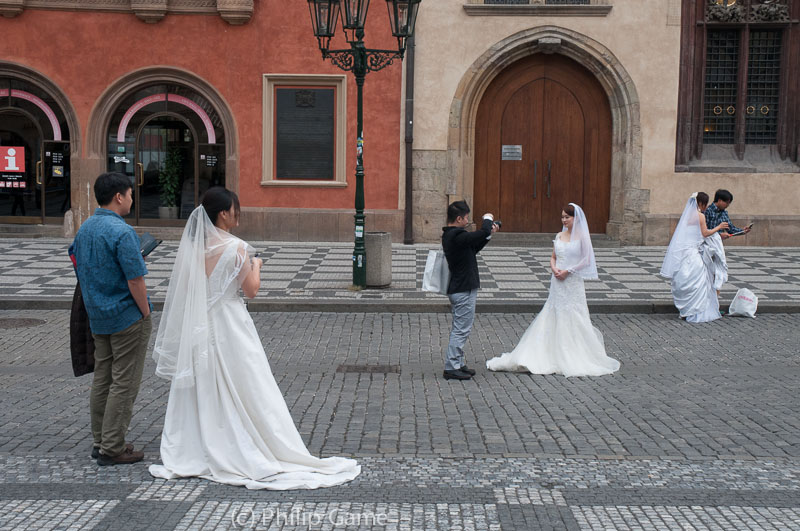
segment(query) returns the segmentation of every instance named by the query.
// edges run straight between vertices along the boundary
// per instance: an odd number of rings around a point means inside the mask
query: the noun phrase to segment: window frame
[[[263,124],[262,173],[261,186],[325,187],[346,187],[346,137],[347,127],[346,104],[346,75],[290,74],[263,74]],[[278,179],[276,173],[276,122],[275,97],[277,88],[293,88],[302,86],[312,88],[331,88],[335,89],[334,113],[334,174],[332,179],[319,180],[305,179]]]
[[[612,8],[613,0],[589,0],[589,4],[549,4],[542,0],[526,0],[521,3],[487,3],[487,0],[464,0],[463,9],[468,16],[599,16],[603,17],[608,15]]]
[[[800,69],[790,67],[800,63],[800,26],[797,18],[800,14],[800,0],[787,0],[790,14],[790,22],[759,22],[749,21],[749,6],[759,4],[760,0],[739,0],[745,9],[744,21],[728,23],[705,20],[708,0],[682,0],[682,23],[675,168],[676,172],[785,172],[786,160],[797,164],[800,121]],[[738,61],[736,120],[733,144],[714,144],[731,149],[730,164],[718,166],[719,160],[711,164],[703,162],[704,148],[710,144],[703,143],[704,113],[704,99],[707,37],[709,29],[734,29],[740,31],[740,48]],[[778,117],[776,140],[774,144],[746,144],[746,107],[748,72],[749,36],[751,29],[780,29],[783,33],[781,54],[779,99],[781,112]],[[767,147],[770,153],[784,162],[776,164],[764,159],[763,151]],[[748,160],[748,149],[754,154],[761,150],[761,155]]]

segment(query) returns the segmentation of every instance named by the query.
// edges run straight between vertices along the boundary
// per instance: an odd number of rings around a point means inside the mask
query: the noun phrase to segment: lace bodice
[[[213,270],[207,280],[209,304],[221,299],[236,299],[240,298],[239,293],[240,284],[237,278],[240,272],[242,259],[239,255],[240,247],[238,241],[234,241],[226,247]]]
[[[554,243],[554,248],[556,256],[556,267],[562,268],[567,258],[573,259],[580,255],[580,250],[579,241],[573,241],[567,242],[560,240],[557,234]]]
[[[553,310],[557,312],[563,311],[584,313],[588,319],[588,311],[584,288],[584,281],[579,275],[570,273],[565,280],[558,280],[552,274],[548,303],[553,305]],[[556,256],[556,267],[561,268],[568,257],[573,259],[576,254],[580,254],[580,241],[563,242],[557,235],[554,241],[554,249]]]

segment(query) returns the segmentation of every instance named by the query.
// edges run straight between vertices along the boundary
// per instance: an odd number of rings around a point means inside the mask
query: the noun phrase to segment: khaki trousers
[[[94,446],[99,447],[102,454],[113,456],[121,454],[125,446],[125,438],[131,418],[133,405],[140,387],[147,347],[152,328],[151,316],[149,315],[124,330],[111,334],[93,334],[95,345],[95,360],[94,377],[90,400],[91,424]]]

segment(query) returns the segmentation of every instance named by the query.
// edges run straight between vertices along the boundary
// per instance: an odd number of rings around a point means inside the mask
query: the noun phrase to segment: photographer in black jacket
[[[488,242],[492,235],[498,228],[498,224],[494,223],[492,214],[484,214],[481,227],[473,232],[466,231],[464,227],[468,226],[470,209],[465,201],[456,201],[449,205],[447,213],[447,226],[443,228],[442,244],[451,274],[447,292],[452,306],[453,320],[443,375],[445,379],[469,380],[476,372],[466,366],[463,348],[469,336],[474,320],[477,292],[480,285],[476,255]]]

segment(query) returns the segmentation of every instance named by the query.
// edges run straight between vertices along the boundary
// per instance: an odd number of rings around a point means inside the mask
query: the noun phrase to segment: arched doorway
[[[422,203],[416,211],[440,217],[443,207],[450,201],[463,198],[474,204],[474,197],[477,113],[489,85],[511,65],[522,59],[538,53],[564,56],[586,67],[601,85],[609,103],[613,122],[612,132],[610,211],[605,233],[623,243],[636,245],[642,243],[642,214],[649,212],[649,190],[642,188],[642,130],[639,109],[640,102],[635,84],[622,63],[611,50],[587,35],[559,26],[536,26],[513,34],[491,46],[467,68],[455,91],[450,107],[447,140],[446,182],[441,194],[441,203],[432,209]],[[592,231],[603,232],[602,227],[596,226]]]
[[[70,136],[65,115],[53,97],[41,88],[22,79],[0,77],[0,223],[62,224],[65,213],[71,208]]]
[[[508,232],[558,232],[561,228],[560,211],[570,201],[583,206],[592,232],[604,232],[609,218],[611,178],[612,117],[608,98],[596,77],[576,62],[563,55],[537,53],[511,64],[490,83],[481,99],[476,117],[475,144],[474,199],[476,212],[493,212],[504,222],[503,229]]]
[[[134,204],[127,219],[133,225],[180,226],[196,206],[200,197],[210,186],[226,186],[226,165],[225,136],[221,121],[214,107],[200,94],[187,87],[171,83],[159,83],[137,89],[122,99],[110,120],[107,139],[107,171],[118,171],[129,175],[134,185]]]

